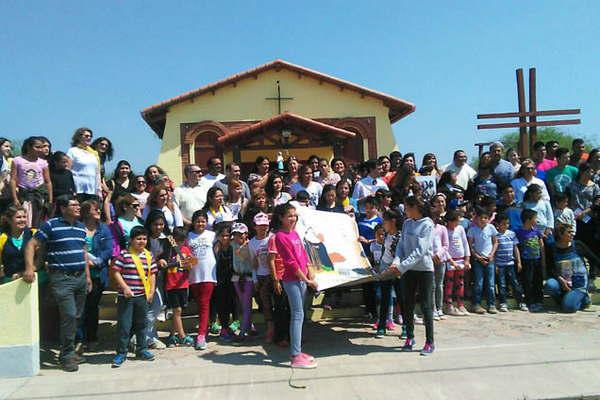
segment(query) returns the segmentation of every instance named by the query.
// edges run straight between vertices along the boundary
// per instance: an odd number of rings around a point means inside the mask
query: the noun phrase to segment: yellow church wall
[[[282,101],[282,111],[287,111],[311,118],[375,117],[376,125],[378,153],[387,153],[394,148],[395,142],[388,116],[388,109],[381,100],[366,96],[362,99],[359,93],[346,89],[342,91],[339,87],[304,76],[299,78],[297,74],[284,69],[279,71],[271,70],[260,74],[257,79],[250,78],[239,81],[235,87],[231,85],[217,90],[214,94],[208,93],[189,101],[172,106],[167,114],[166,124],[161,151],[158,162],[174,180],[181,181],[180,123],[196,122],[205,120],[224,121],[261,120],[277,115],[277,101],[265,100],[266,97],[276,97],[277,93],[276,80],[280,81],[282,97],[293,97],[293,100]],[[365,145],[365,159],[368,147]],[[298,149],[292,151],[299,154]]]

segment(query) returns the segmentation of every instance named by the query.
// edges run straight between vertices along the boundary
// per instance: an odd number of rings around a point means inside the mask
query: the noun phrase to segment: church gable
[[[340,115],[358,115],[365,106],[370,103],[372,108],[382,107],[386,110],[384,113],[392,123],[414,111],[414,105],[403,100],[312,70],[280,60],[275,61],[162,102],[142,110],[142,116],[161,138],[165,129],[167,112],[179,114],[193,108],[196,112],[221,111],[212,116],[206,116],[213,120],[230,120],[255,119],[259,111],[264,118],[279,113],[278,100],[265,100],[277,97],[277,80],[281,85],[281,96],[288,99],[281,99],[281,111],[289,111],[312,117],[320,117],[314,106],[328,102],[328,106],[338,105]],[[224,102],[230,105],[223,110]]]

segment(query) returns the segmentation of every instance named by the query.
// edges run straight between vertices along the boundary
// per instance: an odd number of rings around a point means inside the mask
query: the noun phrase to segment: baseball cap
[[[259,225],[269,225],[269,219],[268,215],[262,212],[256,214],[253,219],[254,224],[258,226]]]
[[[450,210],[454,210],[459,207],[465,206],[470,202],[466,201],[461,201],[458,199],[453,199],[448,203],[448,207]]]
[[[243,223],[242,223],[237,222],[232,225],[231,231],[232,235],[234,233],[248,233],[248,227]]]

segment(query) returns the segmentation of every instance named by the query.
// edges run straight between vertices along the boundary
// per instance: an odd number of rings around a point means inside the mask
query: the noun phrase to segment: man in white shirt
[[[303,165],[299,171],[299,180],[290,187],[290,194],[294,199],[297,193],[302,191],[306,191],[309,195],[310,198],[309,203],[309,208],[315,209],[317,206],[322,193],[322,187],[319,183],[312,180],[313,176],[311,166]]]
[[[207,163],[208,173],[203,176],[200,181],[200,184],[206,188],[206,190],[210,189],[216,182],[226,177],[221,173],[222,169],[222,162],[219,157],[213,156],[208,159]]]
[[[473,180],[477,174],[475,170],[466,163],[468,159],[466,153],[462,150],[456,150],[453,157],[453,162],[444,167],[443,168],[444,172],[448,171],[456,173],[457,177],[457,185],[461,186],[465,190],[468,188],[469,182]]]
[[[203,207],[206,201],[206,197],[208,188],[200,184],[202,173],[200,167],[194,164],[190,164],[184,168],[185,182],[174,190],[174,199],[182,214],[185,225],[190,225],[193,213]]]
[[[389,190],[388,186],[380,176],[380,169],[377,164],[376,160],[367,160],[364,165],[368,172],[368,175],[360,180],[355,186],[352,197],[357,200],[360,212],[364,212],[364,200],[368,197],[374,196],[377,190],[380,189]]]

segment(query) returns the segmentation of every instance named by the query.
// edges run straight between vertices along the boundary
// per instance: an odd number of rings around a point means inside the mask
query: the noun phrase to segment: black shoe
[[[85,357],[75,354],[77,355],[73,356],[73,361],[77,364],[81,364],[86,362],[86,361]]]
[[[77,372],[79,368],[77,361],[73,358],[72,359],[66,360],[62,363],[62,369],[66,372]]]

